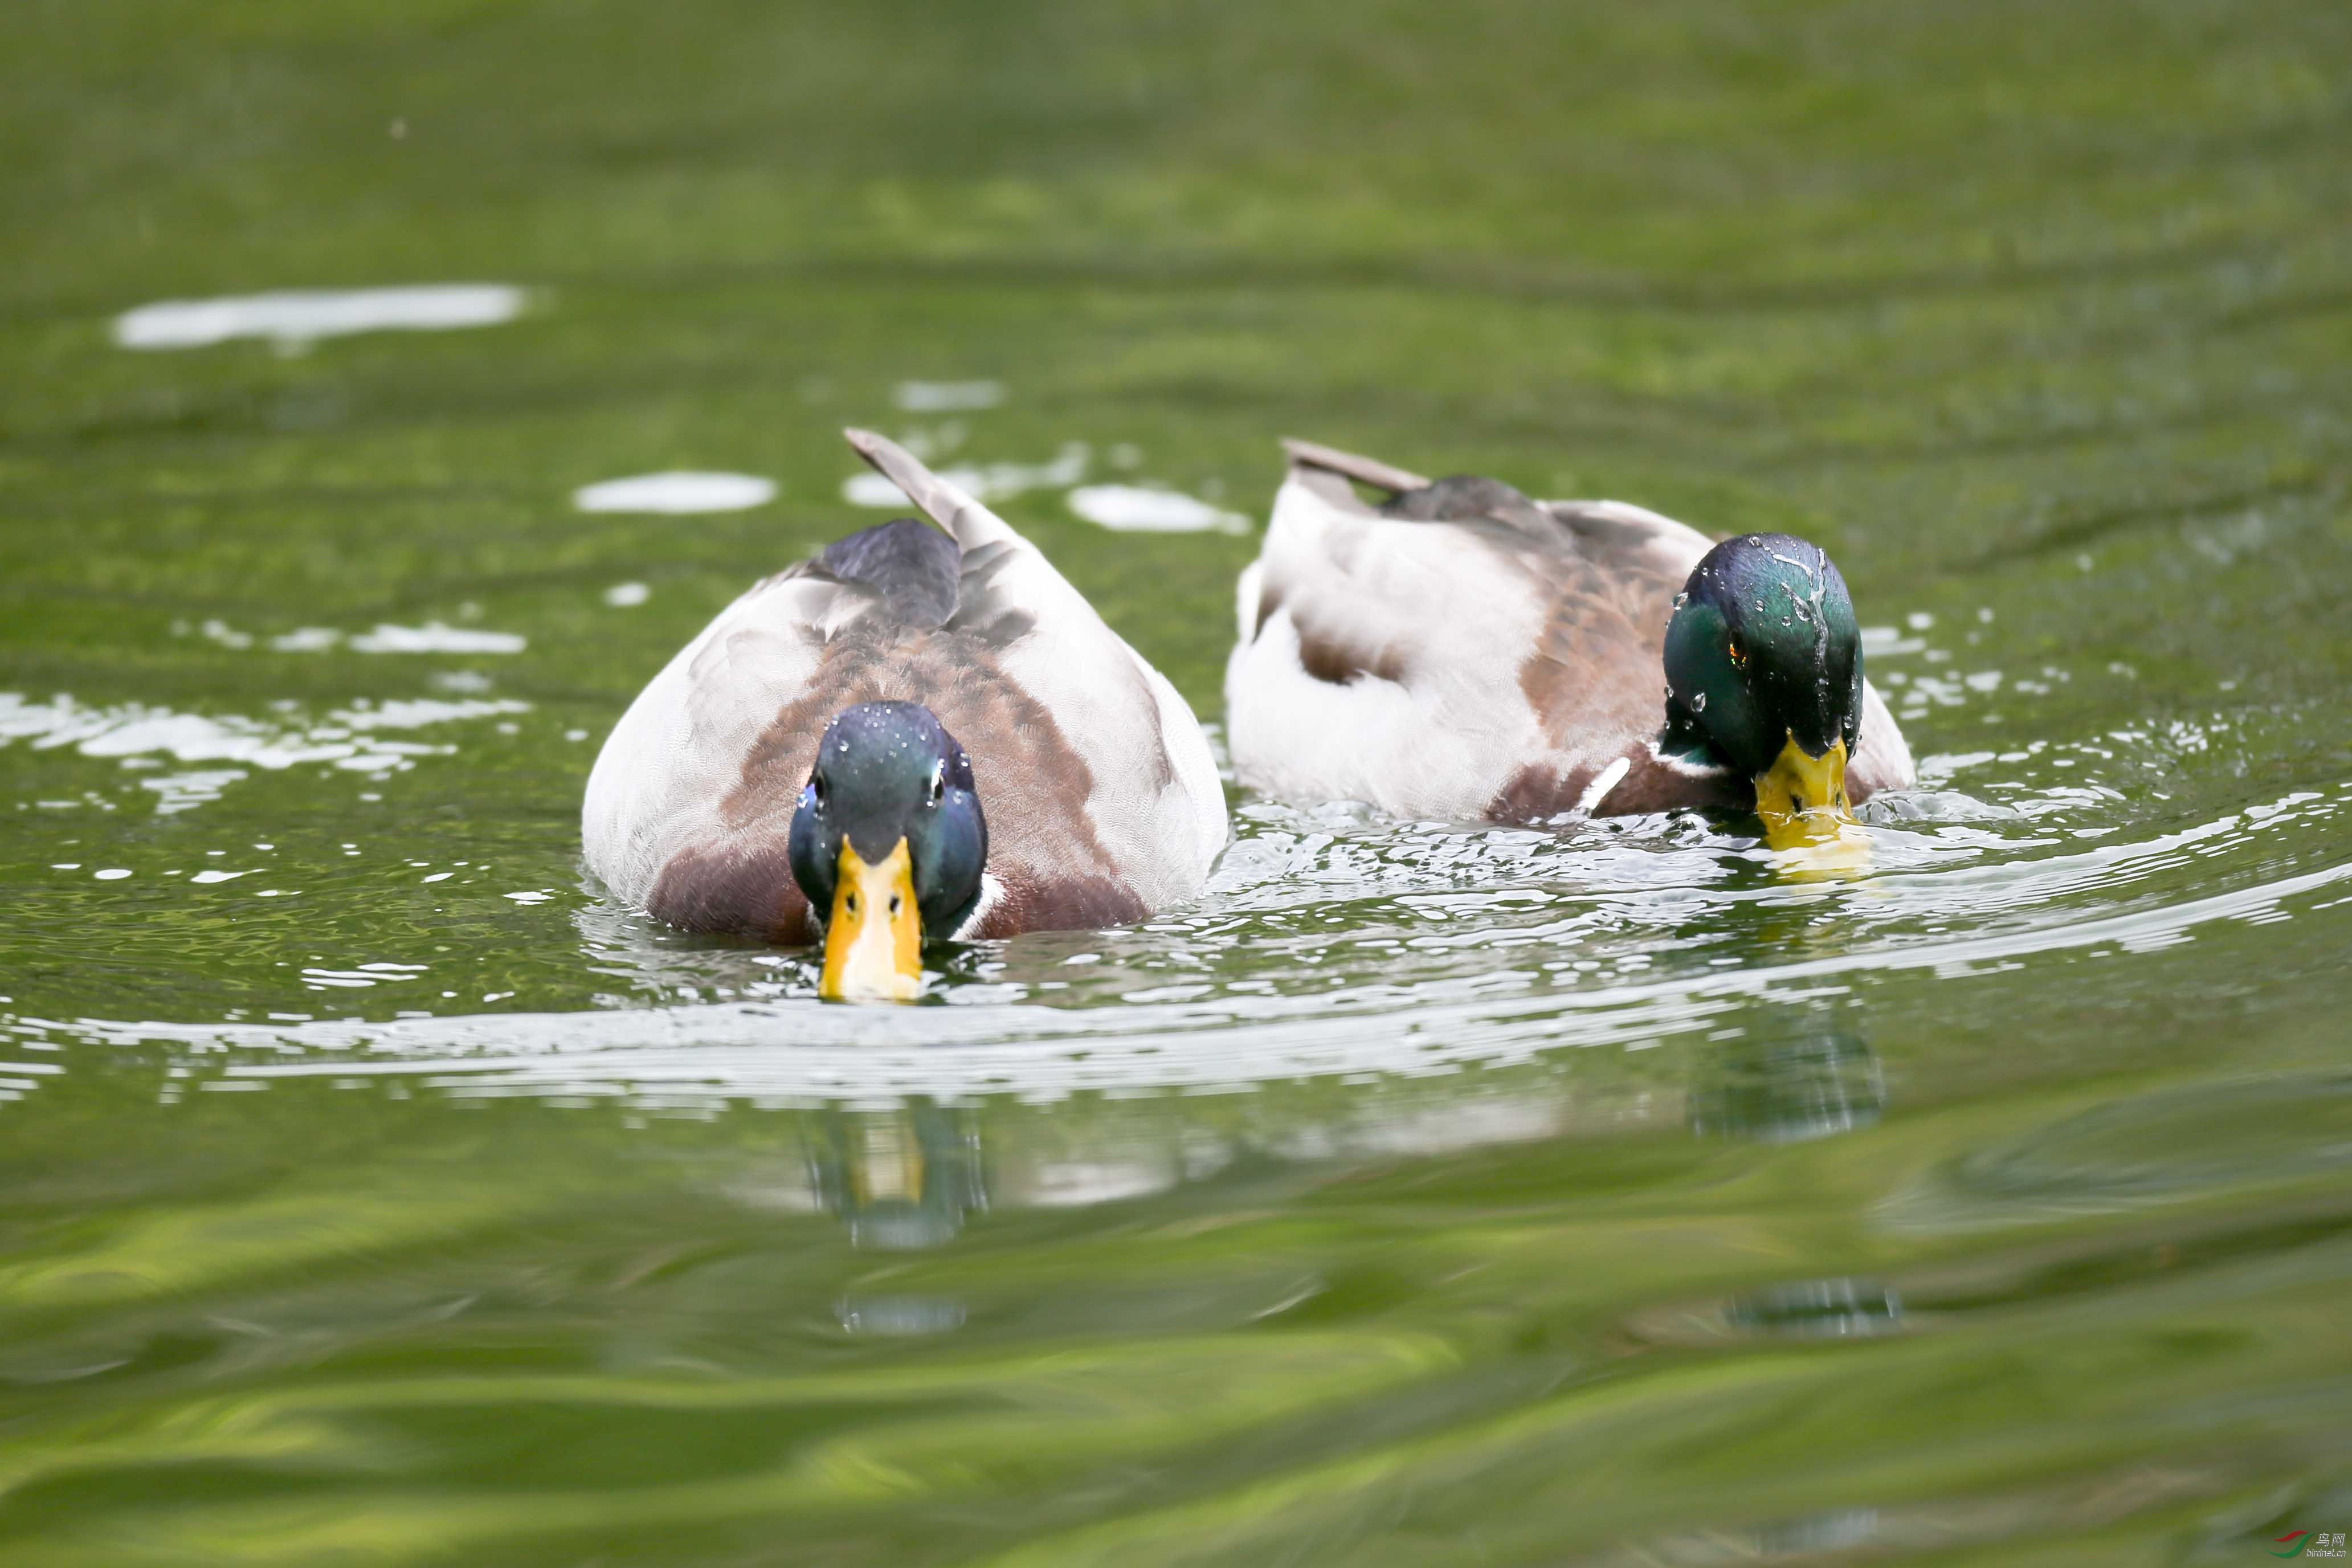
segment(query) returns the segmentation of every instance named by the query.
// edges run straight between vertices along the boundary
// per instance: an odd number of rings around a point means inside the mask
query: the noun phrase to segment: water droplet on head
[[[1678,610],[1685,605],[1689,596],[1687,591],[1677,593],[1673,601],[1673,608]]]
[[[1706,705],[1706,692],[1702,691],[1693,694],[1690,704],[1692,710],[1695,713],[1703,712]]]

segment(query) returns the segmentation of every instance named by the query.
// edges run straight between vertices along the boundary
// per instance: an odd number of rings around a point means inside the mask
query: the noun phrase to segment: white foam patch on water
[[[518,632],[488,632],[427,620],[423,626],[380,626],[371,632],[355,632],[347,642],[355,654],[517,654],[530,644]],[[268,639],[272,654],[328,654],[347,644],[343,633],[330,626],[299,626]],[[254,647],[254,636],[223,621],[208,621],[198,628],[208,641],[228,649]],[[186,633],[186,622],[171,629]]]
[[[320,339],[380,331],[444,331],[495,325],[516,318],[527,303],[525,289],[505,284],[443,284],[345,290],[290,290],[205,300],[160,301],[123,312],[113,323],[114,341],[121,347],[142,350],[188,349],[241,338],[265,338],[290,350],[302,348]]]
[[[217,799],[229,785],[246,779],[249,773],[240,769],[191,771],[141,780],[141,787],[158,793],[157,815],[173,815]],[[198,873],[197,881],[209,879],[207,874]]]
[[[573,493],[574,506],[584,511],[664,514],[692,514],[745,510],[763,505],[774,498],[779,489],[773,480],[759,476],[720,471],[673,470],[621,478],[585,486]]]
[[[0,747],[22,739],[37,751],[70,747],[85,757],[119,759],[127,767],[151,766],[163,757],[184,763],[236,763],[141,780],[142,787],[157,792],[159,814],[179,813],[209,801],[256,768],[275,771],[311,763],[376,775],[409,770],[417,757],[452,754],[455,746],[384,738],[383,731],[413,731],[454,721],[528,711],[529,704],[514,700],[447,700],[422,699],[357,704],[331,711],[319,721],[180,713],[136,702],[93,709],[62,694],[47,702],[29,702],[19,693],[0,692]]]
[[[911,504],[901,489],[881,474],[868,472],[853,476],[844,482],[843,498],[853,505],[870,508],[897,508]],[[963,478],[951,478],[950,482],[955,482],[969,494],[974,493],[966,480],[968,474]]]
[[[650,596],[649,587],[643,583],[628,582],[615,584],[606,589],[603,596],[604,604],[615,607],[632,607],[645,604]]]
[[[1083,481],[1092,454],[1084,443],[1068,443],[1051,462],[1037,464],[1000,463],[988,465],[962,465],[940,470],[940,477],[982,502],[1003,500],[1037,489],[1066,489]],[[897,485],[880,474],[868,471],[852,477],[843,484],[843,499],[859,507],[899,509],[912,505]]]
[[[1224,510],[1191,496],[1169,489],[1115,484],[1087,486],[1072,490],[1066,499],[1071,510],[1080,517],[1114,531],[1156,532],[1217,531],[1238,534],[1249,532],[1253,521],[1244,514]]]
[[[349,647],[358,652],[410,654],[427,653],[512,654],[525,650],[526,637],[518,634],[454,627],[434,621],[418,628],[380,624],[372,632],[351,637]]]
[[[1867,658],[1882,658],[1923,651],[1927,646],[1923,638],[1903,637],[1897,629],[1891,626],[1865,626],[1860,631],[1862,651]]]
[[[907,412],[931,413],[987,409],[1003,404],[1007,391],[1002,383],[989,380],[956,382],[903,381],[893,388],[893,401],[898,407]]]
[[[306,990],[368,989],[379,985],[417,979],[425,973],[428,966],[388,962],[367,963],[350,970],[337,970],[316,966],[305,967],[300,973]]]
[[[346,646],[353,651],[373,654],[514,654],[525,650],[527,639],[519,634],[450,626],[437,621],[415,628],[381,623],[371,631],[349,636],[333,627],[306,626],[268,637],[267,646],[271,651],[284,653],[320,653]],[[257,637],[217,620],[208,620],[199,628],[203,636],[219,646],[242,650],[255,647]]]

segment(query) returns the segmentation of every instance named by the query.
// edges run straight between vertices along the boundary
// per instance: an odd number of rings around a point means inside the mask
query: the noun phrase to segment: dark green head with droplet
[[[1843,769],[1858,742],[1864,686],[1859,627],[1843,578],[1821,547],[1789,534],[1766,533],[1738,536],[1716,545],[1691,573],[1667,629],[1664,650],[1669,737],[1702,742],[1722,761],[1759,784],[1759,810],[1844,810]],[[1775,786],[1790,798],[1768,797],[1764,781],[1787,773]]]
[[[792,873],[824,926],[825,951],[819,987],[824,995],[912,997],[919,990],[921,942],[950,935],[971,915],[982,894],[988,838],[970,757],[929,708],[910,701],[858,703],[837,713],[823,734],[789,829]]]

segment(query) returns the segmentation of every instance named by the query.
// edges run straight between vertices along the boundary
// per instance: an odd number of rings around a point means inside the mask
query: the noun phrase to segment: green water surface
[[[2352,11],[2336,4],[1036,5],[625,5],[616,0],[20,0],[0,66],[0,1563],[126,1565],[2229,1563],[2352,1520]],[[1879,810],[1869,876],[1795,881],[1728,823],[1660,818],[1508,833],[1233,797],[1238,835],[1203,900],[1138,928],[961,948],[922,1008],[821,1006],[805,957],[667,933],[606,899],[578,866],[578,797],[603,734],[665,658],[747,583],[882,512],[853,502],[843,423],[870,424],[995,478],[999,505],[1215,723],[1233,601],[1292,434],[1552,495],[1635,500],[1714,531],[1800,531],[1837,556],[1924,779]],[[516,320],[468,329],[125,348],[117,321],[154,301],[445,282],[517,287]],[[580,510],[580,486],[674,468],[772,479],[765,505],[677,516]],[[1076,486],[1171,489],[1248,521],[1244,531],[1114,532],[1079,515]]]

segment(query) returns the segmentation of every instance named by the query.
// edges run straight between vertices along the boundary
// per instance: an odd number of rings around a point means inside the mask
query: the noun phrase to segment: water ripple
[[[1560,1047],[1639,1047],[1705,1028],[1757,999],[1799,1000],[1853,974],[1924,970],[1956,975],[2038,955],[2105,947],[2146,952],[2188,941],[2201,925],[2273,918],[2291,901],[2352,880],[2351,861],[2224,892],[2088,920],[2063,915],[2011,931],[1905,942],[1649,981],[1544,991],[1527,973],[1507,971],[1403,984],[1365,984],[1304,995],[1251,993],[1101,1009],[991,999],[903,1010],[815,1005],[797,997],[648,1007],[271,1025],[14,1018],[5,1027],[19,1036],[121,1045],[161,1040],[201,1053],[299,1057],[301,1060],[231,1060],[223,1070],[232,1079],[462,1073],[470,1083],[523,1092],[578,1092],[584,1082],[785,1099],[1010,1093],[1051,1099],[1083,1091],[1233,1088],[1266,1080],[1372,1072],[1410,1077],[1517,1062]]]

